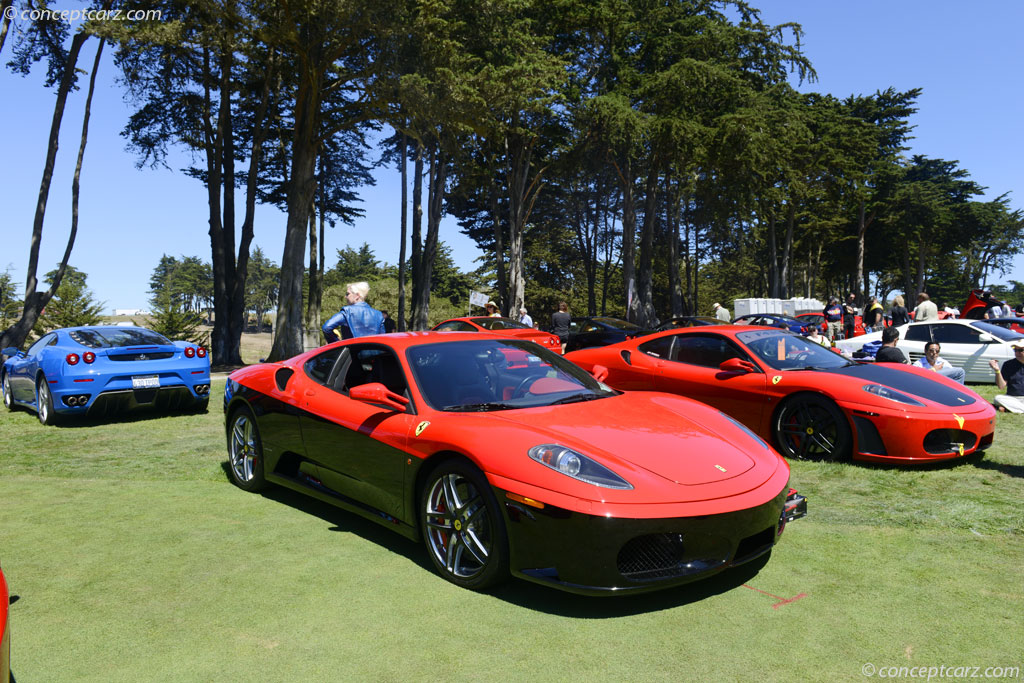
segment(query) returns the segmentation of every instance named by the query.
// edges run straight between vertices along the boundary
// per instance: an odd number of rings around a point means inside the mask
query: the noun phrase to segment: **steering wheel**
[[[539,378],[534,375],[530,375],[521,380],[514,390],[511,397],[513,399],[522,397],[529,393],[529,387]]]

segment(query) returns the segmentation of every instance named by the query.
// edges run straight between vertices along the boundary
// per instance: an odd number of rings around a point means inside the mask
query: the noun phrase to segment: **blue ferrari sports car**
[[[52,424],[62,416],[85,415],[107,415],[142,406],[170,409],[182,408],[205,410],[209,400],[210,364],[206,349],[193,343],[178,341],[172,342],[160,334],[144,328],[115,326],[90,326],[54,330],[44,335],[24,353],[13,347],[2,349],[7,358],[0,370],[4,404],[9,410],[21,406],[34,410],[43,424]]]

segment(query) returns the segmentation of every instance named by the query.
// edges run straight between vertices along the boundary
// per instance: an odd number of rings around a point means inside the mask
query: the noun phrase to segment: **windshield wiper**
[[[546,405],[555,405],[564,404],[594,400],[607,397],[605,395],[592,393],[588,394],[580,393],[558,399]]]
[[[516,407],[506,403],[498,402],[485,402],[483,403],[461,404],[446,406],[442,408],[442,411],[457,412],[482,412],[496,410],[501,410],[510,409]]]

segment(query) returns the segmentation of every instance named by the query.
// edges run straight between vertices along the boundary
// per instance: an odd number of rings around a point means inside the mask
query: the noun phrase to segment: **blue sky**
[[[1010,191],[1013,208],[1024,206],[1024,134],[1019,121],[1024,105],[1024,87],[1019,71],[1024,62],[1024,46],[1015,34],[1024,23],[1024,4],[1016,0],[988,0],[969,6],[948,0],[904,0],[843,2],[823,0],[754,0],[767,23],[799,22],[804,29],[803,47],[818,73],[819,81],[800,88],[837,95],[868,94],[891,86],[899,90],[921,87],[911,152],[960,162],[975,181],[988,188],[985,199]],[[70,263],[87,273],[96,298],[112,308],[148,308],[148,280],[162,253],[210,258],[204,190],[200,183],[179,173],[189,160],[182,156],[167,169],[137,169],[119,134],[130,112],[115,81],[109,47],[101,66],[82,177],[79,233]],[[53,91],[42,88],[43,67],[28,77],[0,72],[0,207],[0,270],[9,269],[22,291],[34,209],[53,104]],[[398,262],[397,226],[401,202],[396,170],[379,171],[377,186],[362,191],[366,216],[355,225],[328,229],[327,244],[329,263],[336,249],[368,242],[381,261]],[[41,272],[52,270],[62,255],[70,223],[70,184],[80,131],[83,90],[69,99],[46,217],[41,256]],[[273,260],[280,262],[286,216],[264,206],[257,213],[255,240]],[[480,253],[450,219],[442,225],[441,239],[449,244],[460,267],[473,268]],[[1024,257],[1017,257],[1012,270],[992,281],[1024,280]],[[80,64],[91,65],[95,41],[88,43]],[[8,38],[1,60],[10,60],[12,35]]]

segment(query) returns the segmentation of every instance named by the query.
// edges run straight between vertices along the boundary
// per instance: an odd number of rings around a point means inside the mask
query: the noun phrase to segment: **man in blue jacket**
[[[346,298],[349,303],[322,325],[323,333],[329,342],[356,337],[385,333],[383,314],[369,305],[365,300],[369,290],[368,282],[355,282],[347,285]]]

